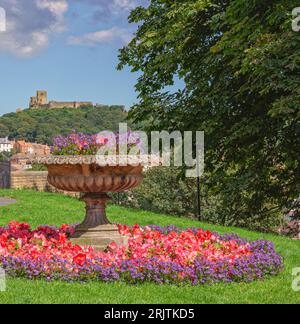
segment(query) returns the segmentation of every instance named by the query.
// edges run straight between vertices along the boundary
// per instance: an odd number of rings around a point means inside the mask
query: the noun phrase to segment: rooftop
[[[6,138],[0,138],[0,144],[11,144],[11,140],[10,142],[7,136]]]

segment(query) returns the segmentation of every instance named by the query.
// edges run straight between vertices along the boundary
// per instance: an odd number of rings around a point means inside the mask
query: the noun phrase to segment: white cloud
[[[138,6],[141,2],[145,2],[147,0],[77,0],[77,2],[82,2],[93,5],[99,7],[106,8],[104,7],[109,8],[112,10],[122,10],[120,9],[130,10]]]
[[[107,22],[108,16],[111,24],[115,25],[113,28],[101,30],[95,32],[82,35],[69,37],[68,42],[69,44],[76,45],[95,46],[99,44],[117,42],[123,44],[121,45],[127,44],[131,41],[133,32],[129,28],[117,27],[116,26],[127,26],[127,18],[130,11],[140,5],[145,5],[149,4],[149,0],[75,0],[86,5],[90,5],[93,9],[93,17],[95,22]]]
[[[6,32],[0,32],[0,53],[8,53],[23,58],[32,57],[45,49],[50,43],[51,37],[66,30],[65,15],[68,10],[70,5],[77,1],[89,6],[92,10],[92,16],[96,22],[108,22],[116,27],[101,30],[83,35],[68,37],[68,44],[93,46],[103,43],[109,43],[116,42],[124,44],[128,43],[132,37],[131,33],[125,28],[120,26],[127,26],[126,19],[130,10],[139,5],[147,4],[149,0],[0,0],[0,7],[4,8],[6,12]]]
[[[113,2],[115,7],[118,8],[122,9],[131,10],[135,8],[139,3],[139,1],[135,0],[114,0]]]
[[[65,31],[64,16],[68,9],[68,5],[67,0],[38,0],[37,1],[36,3],[38,8],[45,10],[47,10],[52,13],[56,20],[52,26],[51,25],[51,30],[58,32],[61,31]]]
[[[20,57],[31,57],[47,47],[51,35],[61,32],[65,29],[64,15],[68,9],[68,0],[0,0],[0,7],[4,8],[6,12],[6,32],[0,33],[0,52],[12,53],[13,54]]]
[[[109,16],[124,16],[126,19],[128,15],[128,12],[140,5],[145,5],[149,3],[149,0],[75,0],[75,1],[90,5],[95,7],[95,11],[94,14],[95,20],[100,20],[105,19]]]
[[[131,40],[132,36],[126,29],[116,27],[112,27],[114,28],[103,30],[102,30],[80,36],[73,36],[68,39],[68,43],[72,45],[81,45],[94,46],[98,44],[109,43],[111,43],[115,41],[120,42],[123,44],[126,44]]]

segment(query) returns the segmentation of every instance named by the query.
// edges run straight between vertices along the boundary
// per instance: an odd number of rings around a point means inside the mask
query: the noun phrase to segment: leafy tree
[[[181,130],[204,130],[206,134],[206,170],[210,176],[209,182],[210,190],[222,199],[224,222],[243,225],[249,217],[265,218],[279,211],[291,201],[299,196],[300,188],[300,170],[299,163],[300,141],[300,90],[299,86],[300,64],[300,41],[299,34],[292,31],[292,9],[300,4],[295,0],[279,0],[275,1],[257,0],[152,0],[147,8],[138,7],[131,14],[128,21],[139,25],[136,35],[129,45],[120,51],[120,69],[127,65],[131,66],[132,70],[142,72],[135,87],[139,94],[139,103],[132,108],[129,116],[134,122],[147,121],[148,129]],[[176,78],[183,80],[184,88],[177,89],[173,86]]]
[[[118,131],[118,123],[126,121],[127,113],[124,111],[122,106],[103,106],[99,107],[84,107],[76,109],[36,109],[38,110],[28,109],[18,113],[11,113],[0,117],[0,137],[9,136],[10,139],[24,140],[28,141],[48,144],[52,144],[53,137],[57,135],[67,135],[73,130],[89,134],[93,134],[103,130],[109,130]]]

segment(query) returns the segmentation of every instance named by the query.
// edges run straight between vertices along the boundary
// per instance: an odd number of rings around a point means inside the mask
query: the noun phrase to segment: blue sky
[[[139,5],[146,5],[148,0],[0,0],[0,6],[6,10],[6,32],[0,32],[0,114],[14,111],[18,108],[28,107],[29,97],[35,95],[36,90],[47,90],[49,99],[54,100],[86,100],[106,104],[123,104],[129,107],[136,101],[136,94],[134,90],[137,75],[130,73],[129,69],[120,72],[116,70],[118,59],[118,49],[125,45],[131,38],[136,26],[130,26],[127,22],[127,17],[131,9]]]

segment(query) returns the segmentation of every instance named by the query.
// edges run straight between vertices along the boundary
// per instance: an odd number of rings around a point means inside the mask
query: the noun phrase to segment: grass
[[[160,286],[150,283],[137,286],[133,286],[123,283],[110,283],[92,282],[87,284],[55,282],[49,283],[42,281],[30,281],[22,279],[7,279],[7,292],[0,292],[0,304],[15,303],[24,303],[28,304],[35,303],[105,303],[128,304],[139,303],[178,304],[185,303],[190,304],[211,303],[226,304],[231,303],[296,304],[300,304],[300,293],[292,291],[292,269],[300,266],[300,241],[295,241],[285,238],[268,234],[257,233],[235,228],[228,228],[200,223],[196,221],[148,212],[133,210],[111,205],[108,209],[108,215],[113,222],[125,223],[132,225],[136,223],[143,225],[151,224],[164,225],[173,224],[179,227],[199,227],[223,233],[229,233],[234,232],[250,240],[267,239],[274,242],[279,253],[284,256],[286,269],[281,275],[261,281],[248,284],[221,284],[210,286]],[[56,194],[40,193],[29,191],[20,191],[0,190],[0,197],[9,197],[17,199],[17,203],[6,207],[0,207],[0,226],[6,225],[10,220],[26,221],[34,227],[42,224],[57,225],[64,223],[75,223],[81,221],[84,215],[84,205],[76,199]]]

